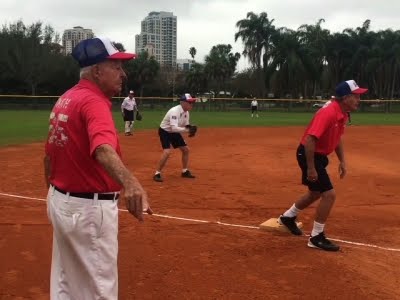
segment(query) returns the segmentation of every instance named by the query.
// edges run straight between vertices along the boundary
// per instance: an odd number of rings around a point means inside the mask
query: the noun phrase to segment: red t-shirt
[[[308,126],[301,140],[301,144],[305,145],[307,135],[311,135],[317,137],[315,152],[320,154],[327,155],[333,152],[338,145],[342,136],[344,132],[344,128],[348,118],[346,114],[342,111],[337,101],[331,101],[323,107],[317,111],[312,120]]]
[[[103,144],[107,144],[114,148],[120,157],[121,155],[118,137],[111,111],[111,102],[93,82],[83,79],[59,98],[50,115],[50,122],[48,138],[45,147],[46,154],[50,157],[51,165],[50,184],[68,192],[83,192],[102,193],[119,191],[121,186],[113,180],[95,158],[94,153],[97,147]]]

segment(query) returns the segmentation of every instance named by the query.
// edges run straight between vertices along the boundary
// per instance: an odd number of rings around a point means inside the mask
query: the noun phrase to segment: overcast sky
[[[375,31],[389,28],[400,30],[400,0],[346,0],[253,0],[249,1],[243,0],[118,0],[109,1],[99,0],[0,0],[0,19],[2,24],[12,22],[21,19],[26,24],[40,21],[51,26],[62,35],[63,30],[77,26],[92,29],[96,36],[105,36],[117,42],[122,42],[127,50],[131,52],[135,50],[135,34],[140,33],[140,22],[152,11],[165,11],[172,12],[177,18],[177,59],[190,58],[188,51],[193,45],[197,50],[196,61],[203,61],[213,45],[223,43],[232,45],[235,52],[241,53],[243,49],[241,41],[234,43],[234,35],[237,30],[235,25],[238,20],[244,19],[249,11],[256,13],[267,12],[269,19],[275,19],[274,23],[275,27],[285,27],[296,29],[303,24],[314,24],[321,18],[325,19],[324,28],[337,32],[349,27],[354,28],[360,26],[367,19],[371,19],[371,29]],[[239,63],[239,69],[244,69],[248,65],[243,58]]]

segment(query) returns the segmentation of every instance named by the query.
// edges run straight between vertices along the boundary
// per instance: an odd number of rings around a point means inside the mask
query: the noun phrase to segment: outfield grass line
[[[238,228],[236,227],[242,228],[255,229],[259,230],[258,226],[243,225],[237,224],[228,223],[216,221],[211,221],[181,217],[167,215],[159,214],[153,214],[152,216],[171,219],[187,221],[197,223],[201,223],[214,224]],[[399,252],[400,254],[400,249],[396,248],[379,246],[377,245],[366,243],[350,241],[336,238],[329,238],[334,241],[339,242],[350,245],[359,246],[363,247],[376,249],[393,252]],[[43,202],[47,202],[47,200],[42,198],[30,197],[5,193],[0,192],[0,196],[4,196],[12,198],[16,198],[30,200],[35,200]],[[124,212],[128,212],[128,210],[122,209],[118,209],[119,211]],[[305,237],[307,236],[302,236]]]
[[[250,111],[215,111],[211,112],[205,111],[192,111],[190,115],[190,122],[202,128],[233,128],[276,127],[299,126],[305,127],[313,117],[314,112],[282,112],[260,111],[260,118],[251,118]],[[0,133],[0,146],[23,144],[45,140],[48,132],[50,110],[0,110],[0,118],[1,122]],[[373,126],[400,125],[400,113],[367,113],[361,112],[352,114],[352,123],[357,126],[361,126],[368,125]],[[144,120],[135,122],[134,128],[139,131],[146,129],[157,130],[163,117],[169,108],[169,107],[164,110],[141,110]],[[113,117],[116,127],[119,132],[123,132],[124,128],[124,124],[120,111],[113,111]]]

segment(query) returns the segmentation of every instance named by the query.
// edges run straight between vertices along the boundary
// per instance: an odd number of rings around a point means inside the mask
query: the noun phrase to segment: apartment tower
[[[150,56],[154,56],[161,66],[169,66],[176,67],[177,49],[177,17],[171,12],[162,12],[150,12],[148,16],[141,22],[141,33],[135,36],[135,50],[137,54],[143,51],[147,51]]]
[[[92,38],[94,37],[94,32],[90,29],[83,29],[85,28],[78,26],[73,27],[73,29],[65,29],[62,38],[62,42],[65,54],[67,55],[71,53],[74,47],[82,40]]]

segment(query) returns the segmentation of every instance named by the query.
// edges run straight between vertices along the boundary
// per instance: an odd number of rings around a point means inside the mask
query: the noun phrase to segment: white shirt
[[[123,101],[121,105],[121,111],[123,112],[124,109],[131,111],[137,109],[137,105],[135,99],[136,98],[132,98],[126,97]]]
[[[252,100],[251,105],[252,106],[258,106],[258,104],[257,100]]]
[[[185,112],[180,104],[179,104],[168,111],[164,117],[160,125],[161,128],[168,132],[184,132],[188,130],[184,127],[190,124],[189,121],[189,111]]]

